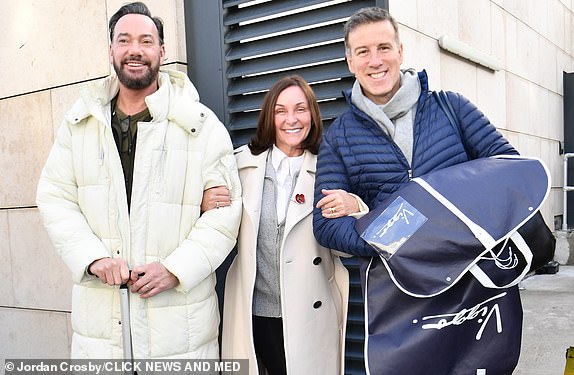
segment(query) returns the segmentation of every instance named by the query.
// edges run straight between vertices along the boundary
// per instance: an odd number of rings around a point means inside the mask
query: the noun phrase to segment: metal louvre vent
[[[360,8],[375,5],[388,8],[388,0],[338,0],[334,1],[304,0],[185,0],[188,74],[200,93],[202,102],[212,109],[228,128],[235,147],[248,143],[255,130],[262,100],[269,87],[280,77],[291,74],[299,74],[310,83],[319,101],[325,128],[347,108],[341,91],[351,88],[354,79],[348,70],[344,55],[343,26],[350,15]],[[364,324],[363,303],[357,258],[345,258],[343,262],[350,272],[350,294],[345,357],[345,374],[365,374],[363,354],[364,344]],[[218,270],[217,290],[221,309],[226,272],[233,257],[232,254]]]
[[[341,92],[352,87],[354,79],[347,67],[345,59],[343,25],[351,14],[363,7],[379,5],[377,1],[355,0],[320,1],[316,0],[291,0],[273,1],[223,0],[223,24],[226,31],[224,38],[227,93],[226,115],[228,128],[235,146],[248,143],[255,130],[262,100],[269,87],[283,75],[299,74],[310,83],[318,99],[325,128],[348,107]],[[357,259],[351,258],[344,262],[350,273],[350,296],[346,343],[345,374],[365,374],[363,354],[364,338],[364,326],[363,305]]]
[[[341,91],[350,88],[353,80],[345,62],[343,36],[343,24],[354,11],[362,7],[373,5],[373,1],[341,0],[329,1],[309,0],[257,1],[223,0],[224,15],[223,23],[227,31],[224,37],[227,90],[227,103],[228,127],[235,146],[248,143],[256,127],[261,103],[266,92],[274,82],[285,75],[299,74],[309,82],[318,98],[325,126],[329,125],[346,107]]]

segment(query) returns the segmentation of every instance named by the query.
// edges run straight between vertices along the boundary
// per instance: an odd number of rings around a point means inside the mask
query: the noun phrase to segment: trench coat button
[[[120,250],[116,250],[116,252],[119,256],[120,253]]]
[[[315,303],[314,301],[313,307],[316,309],[320,308],[322,306],[322,302],[320,301],[316,301]]]
[[[196,129],[195,128],[191,128],[191,132],[194,133],[195,133]]]
[[[314,265],[318,265],[322,262],[322,258],[321,257],[317,257],[313,259],[313,263]]]

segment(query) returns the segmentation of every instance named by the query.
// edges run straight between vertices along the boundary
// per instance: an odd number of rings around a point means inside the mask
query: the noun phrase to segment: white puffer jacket
[[[159,75],[159,90],[145,99],[153,119],[149,124],[139,122],[130,215],[128,211],[123,172],[111,128],[110,102],[120,88],[115,75],[82,91],[82,96],[66,115],[41,176],[37,194],[37,202],[45,225],[56,249],[71,271],[73,280],[72,323],[73,332],[72,358],[122,358],[122,346],[118,287],[107,286],[85,271],[92,262],[103,257],[122,257],[132,266],[159,261],[180,280],[179,286],[145,300],[134,294],[130,295],[130,313],[134,358],[218,358],[217,338],[219,319],[215,289],[215,271],[235,245],[241,214],[241,189],[229,134],[213,113],[201,103],[196,90],[185,74],[174,71],[162,70]],[[216,185],[229,186],[232,199],[232,206],[206,212],[199,216],[203,190]]]

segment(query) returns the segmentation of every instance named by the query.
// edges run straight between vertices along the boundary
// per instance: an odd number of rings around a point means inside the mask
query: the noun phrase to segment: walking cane
[[[134,375],[133,366],[133,360],[130,319],[129,298],[129,291],[127,283],[120,285],[119,289],[120,295],[120,307],[121,315],[122,335],[123,357],[124,361],[123,368],[126,375]]]

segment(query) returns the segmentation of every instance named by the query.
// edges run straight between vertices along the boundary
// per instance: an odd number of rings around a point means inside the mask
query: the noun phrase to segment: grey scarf
[[[417,102],[421,92],[421,88],[417,73],[414,69],[409,69],[401,72],[401,80],[400,87],[396,94],[385,105],[379,105],[374,103],[363,94],[360,84],[356,80],[353,86],[351,100],[354,105],[374,120],[400,148],[411,165],[412,159],[413,135],[413,126]]]

